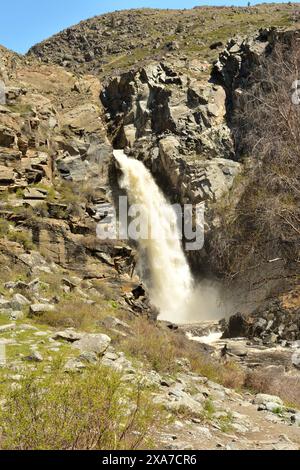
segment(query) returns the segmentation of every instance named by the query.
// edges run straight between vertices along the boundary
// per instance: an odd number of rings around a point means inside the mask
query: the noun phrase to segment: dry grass
[[[251,372],[247,376],[245,382],[245,386],[257,393],[264,393],[278,395],[286,404],[300,408],[300,376],[277,375],[279,373],[269,372],[263,369]]]
[[[215,382],[219,383],[228,388],[239,390],[244,386],[245,376],[245,372],[237,363],[233,361],[229,361],[223,364],[216,362],[211,359],[203,358],[198,356],[191,358],[192,370],[197,373],[206,377]]]
[[[29,272],[29,268],[22,263],[13,257],[13,252],[11,257],[6,256],[3,252],[2,254],[0,249],[0,262],[1,268],[0,281],[0,285],[10,281],[28,281]]]
[[[178,357],[178,352],[174,343],[174,335],[157,327],[154,323],[151,323],[142,318],[137,318],[131,325],[134,331],[134,334],[122,342],[121,347],[131,356],[141,360],[150,366],[150,368],[155,370],[158,372],[175,372],[179,368],[175,361]]]
[[[223,364],[217,363],[206,353],[202,350],[198,344],[187,339],[183,333],[160,328],[155,323],[151,323],[144,319],[140,318],[131,323],[134,331],[134,334],[121,342],[121,348],[131,356],[141,360],[152,369],[156,370],[157,372],[175,374],[179,369],[178,359],[187,359],[190,365],[191,371],[208,378],[225,386],[238,389],[242,387],[244,382],[244,373],[236,363],[230,362]]]
[[[2,238],[6,239],[10,241],[16,242],[20,244],[24,247],[25,250],[30,250],[34,248],[34,244],[32,242],[31,237],[28,232],[24,229],[16,229],[13,224],[2,218],[0,218],[0,238]]]

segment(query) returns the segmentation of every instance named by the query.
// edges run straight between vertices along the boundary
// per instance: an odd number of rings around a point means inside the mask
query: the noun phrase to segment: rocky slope
[[[106,277],[119,281],[118,269],[126,274],[132,261],[132,249],[121,244],[104,243],[101,249],[96,236],[96,225],[106,213],[109,196],[108,174],[112,148],[106,135],[105,127],[101,119],[102,111],[99,101],[100,83],[94,76],[87,76],[82,80],[61,68],[39,64],[35,61],[21,58],[3,49],[1,56],[4,67],[2,75],[6,84],[6,105],[1,107],[1,187],[1,212],[3,253],[12,259],[16,257],[18,234],[23,233],[23,249],[28,238],[28,247],[36,247],[47,258],[64,266],[86,271],[86,277]],[[102,259],[103,275],[95,266],[95,261],[100,265]]]
[[[77,72],[97,74],[102,79],[120,73],[149,60],[159,61],[163,56],[190,58],[201,56],[203,62],[210,62],[218,57],[218,53],[232,34],[248,34],[262,27],[293,25],[298,19],[298,10],[293,4],[269,4],[245,8],[229,7],[201,7],[190,10],[157,10],[149,9],[131,10],[116,12],[94,17],[69,28],[31,48],[28,54],[36,56],[44,61],[58,64]],[[182,63],[181,67],[185,70],[189,69]]]
[[[257,246],[228,243],[240,239],[236,231],[238,214],[251,211],[244,202],[260,164],[254,159],[245,159],[235,141],[232,117],[247,94],[246,77],[261,64],[276,45],[298,37],[295,6],[275,4],[246,8],[203,8],[181,11],[140,10],[120,12],[90,19],[34,46],[25,58],[5,49],[0,48],[0,79],[5,85],[6,100],[0,107],[0,260],[3,267],[0,279],[0,338],[5,345],[9,366],[0,370],[1,384],[13,390],[30,369],[40,364],[45,375],[53,373],[51,366],[59,359],[68,373],[103,365],[120,372],[125,382],[138,381],[142,371],[155,404],[167,410],[176,421],[156,434],[155,445],[167,448],[299,448],[299,412],[276,397],[256,397],[245,390],[239,394],[226,387],[240,387],[246,384],[254,369],[276,378],[284,376],[291,390],[299,390],[298,355],[292,355],[300,338],[299,319],[299,258],[294,250],[284,248],[296,245],[299,237],[282,240],[282,234],[276,235],[276,245],[263,230]],[[135,272],[136,254],[134,247],[119,240],[98,240],[95,229],[110,209],[118,191],[112,157],[112,148],[121,148],[146,164],[171,200],[182,203],[204,203],[206,208],[205,247],[199,252],[186,253],[197,277],[216,277],[224,283],[230,313],[242,312],[225,324],[214,325],[212,329],[225,330],[225,337],[248,336],[254,341],[250,344],[224,339],[212,347],[196,341],[190,342],[176,326],[148,322],[156,316]],[[183,329],[195,338],[211,332],[212,324],[203,331],[203,326]],[[286,402],[296,402],[282,391],[276,389]],[[271,26],[288,27],[291,31],[273,30]],[[171,354],[169,345],[178,342],[177,350]],[[158,352],[153,359],[152,341]],[[239,35],[232,39],[232,28]],[[171,364],[160,364],[163,357]]]

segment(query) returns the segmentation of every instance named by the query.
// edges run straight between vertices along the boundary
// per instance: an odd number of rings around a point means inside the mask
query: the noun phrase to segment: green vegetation
[[[34,248],[34,246],[31,240],[29,233],[25,231],[19,229],[17,230],[14,226],[14,224],[8,222],[6,219],[0,218],[0,238],[5,238],[10,241],[16,242],[20,244],[24,247],[25,250],[30,250]]]
[[[0,237],[2,238],[8,234],[10,230],[10,227],[8,221],[6,219],[0,218]]]
[[[147,391],[141,389],[140,385],[128,385],[123,383],[119,375],[103,367],[92,367],[80,374],[69,375],[62,371],[60,364],[56,364],[50,374],[46,375],[38,369],[27,374],[15,389],[1,389],[1,399],[5,397],[5,405],[1,407],[0,415],[2,431],[2,436],[0,443],[1,449],[20,450],[73,450],[80,449],[89,450],[114,449],[119,450],[124,449],[129,450],[138,449],[144,446],[151,447],[151,441],[150,437],[153,427],[157,430],[161,424],[161,410],[152,404]]]
[[[233,418],[231,413],[230,412],[225,416],[221,416],[218,420],[218,424],[220,425],[221,431],[221,432],[226,433],[230,432],[232,430],[232,426]]]
[[[10,231],[7,236],[8,240],[21,244],[24,248],[25,250],[29,251],[34,249],[34,245],[28,233],[24,231],[16,230],[12,231]]]
[[[91,305],[79,299],[76,299],[77,295],[65,295],[56,307],[55,311],[51,312],[45,312],[42,316],[38,318],[38,321],[53,327],[64,328],[69,327],[73,327],[77,329],[88,331],[92,331],[96,328],[99,331],[99,322],[107,316],[116,314],[116,309],[112,307],[109,303],[100,300],[95,304]]]
[[[214,414],[216,410],[212,400],[209,397],[204,403],[203,408],[205,412],[205,414],[208,419],[212,419],[213,415]]]
[[[7,105],[7,108],[12,112],[20,114],[22,116],[27,116],[27,115],[32,113],[32,106],[29,104],[21,103],[17,103],[15,104],[11,104]]]

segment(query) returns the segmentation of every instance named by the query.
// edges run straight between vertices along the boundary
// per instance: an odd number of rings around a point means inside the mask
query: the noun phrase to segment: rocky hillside
[[[149,446],[169,448],[299,448],[299,363],[297,349],[300,337],[299,270],[299,220],[298,109],[290,100],[290,88],[297,65],[298,13],[294,5],[267,4],[248,8],[196,8],[192,10],[133,10],[104,15],[80,23],[33,47],[24,57],[0,47],[0,80],[5,84],[5,101],[0,107],[0,338],[7,354],[0,370],[0,398],[9,402],[10,415],[4,405],[2,422],[8,422],[0,442],[3,448],[75,447],[81,448],[114,447],[113,436],[120,435],[119,449]],[[135,247],[120,240],[98,240],[95,228],[111,210],[118,188],[112,154],[115,147],[143,161],[171,201],[206,204],[205,245],[201,251],[186,253],[197,279],[212,278],[222,283],[227,312],[235,314],[229,321],[213,325],[225,335],[215,347],[198,340],[212,330],[210,326],[183,327],[156,321],[157,313],[153,309],[135,270],[137,255]],[[130,410],[137,408],[135,419],[123,434],[127,415],[113,402],[106,420],[113,425],[106,441],[93,442],[96,434],[83,427],[81,438],[62,443],[53,432],[60,421],[64,397],[76,407],[76,385],[82,392],[89,383],[89,423],[97,423],[100,398],[102,408],[109,389],[126,398]],[[42,397],[35,405],[45,410],[49,425],[42,430],[29,419],[21,423],[30,439],[11,432],[17,426],[12,417],[16,408],[28,411],[36,397],[34,385],[42,379],[56,399],[58,414],[53,416],[51,402]],[[274,88],[262,86],[257,70],[276,76],[284,103],[274,102]],[[269,121],[270,109],[278,111],[281,121]],[[98,397],[99,373],[104,387],[103,397]],[[251,338],[251,344],[232,339],[240,335]],[[262,123],[272,123],[272,140]],[[273,137],[282,129],[279,148]],[[147,434],[155,429],[153,444]],[[261,130],[259,136],[253,134],[253,128]]]
[[[217,58],[219,51],[233,34],[248,34],[262,27],[281,26],[286,27],[295,24],[298,20],[298,11],[295,5],[281,4],[269,4],[245,8],[231,7],[201,7],[190,10],[159,10],[147,9],[122,11],[103,15],[95,17],[71,27],[31,48],[29,54],[37,57],[44,61],[58,64],[77,72],[97,74],[101,79],[120,73],[149,60],[159,61],[163,56],[189,58],[193,59],[200,56],[204,62],[210,63]],[[182,69],[186,68],[182,63]]]
[[[21,57],[1,48],[2,78],[6,86],[6,104],[0,107],[0,229],[1,261],[5,269],[2,274],[2,282],[35,275],[41,271],[51,274],[51,263],[58,264],[64,269],[80,273],[81,280],[103,281],[107,294],[103,294],[112,303],[117,298],[131,309],[135,303],[138,312],[148,312],[148,307],[143,302],[143,290],[134,296],[130,291],[139,286],[139,279],[132,274],[134,263],[134,249],[119,241],[102,241],[97,238],[96,227],[107,212],[109,204],[112,200],[108,174],[112,148],[107,137],[102,118],[102,108],[99,102],[100,84],[97,78],[89,75],[80,80],[74,74],[56,66],[40,64],[34,60]],[[13,315],[11,308],[3,302],[4,314]]]

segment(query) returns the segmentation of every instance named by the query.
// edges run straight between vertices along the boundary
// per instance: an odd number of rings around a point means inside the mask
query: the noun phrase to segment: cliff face
[[[103,242],[96,237],[96,226],[104,218],[112,203],[109,173],[112,151],[103,119],[103,110],[99,99],[101,82],[93,75],[80,78],[58,66],[41,64],[33,58],[27,59],[2,48],[1,53],[1,78],[5,86],[5,104],[0,106],[0,184],[1,260],[14,277],[14,270],[26,268],[30,273],[35,266],[35,251],[43,255],[39,262],[43,264],[55,263],[87,279],[102,279],[107,290],[114,289],[121,302],[128,302],[122,297],[140,282],[136,277],[129,277],[134,265],[134,250],[120,241]],[[136,308],[141,312],[141,305]]]
[[[296,284],[298,275],[297,194],[299,171],[295,157],[289,165],[284,164],[285,157],[274,169],[277,150],[273,149],[273,158],[265,158],[266,148],[257,148],[256,152],[251,151],[267,138],[266,129],[257,136],[245,152],[245,137],[252,135],[254,127],[264,129],[259,117],[251,124],[253,110],[246,110],[254,98],[253,74],[259,69],[274,67],[274,74],[283,67],[276,56],[278,47],[289,51],[298,37],[298,31],[280,32],[271,29],[261,31],[244,39],[230,39],[214,65],[207,80],[200,74],[195,76],[194,70],[202,71],[202,61],[193,59],[193,66],[185,59],[186,71],[182,72],[181,61],[169,58],[146,66],[137,71],[125,73],[111,80],[101,93],[101,100],[107,112],[108,131],[115,148],[127,148],[128,154],[144,161],[173,201],[183,203],[205,203],[206,213],[206,239],[204,249],[199,252],[187,253],[196,272],[208,275],[225,275],[232,289],[236,308],[248,312],[256,308],[264,299]],[[290,190],[291,206],[295,228],[290,230],[289,223],[281,224],[280,217],[287,209],[284,199],[286,187],[272,186],[269,180],[275,180],[278,173],[295,188]],[[290,84],[286,81],[284,90],[285,96],[286,112],[298,119],[298,109],[291,104]],[[256,105],[257,110],[260,102],[271,108],[267,101],[268,94],[261,90]],[[279,193],[276,210],[272,211],[271,193]],[[269,182],[261,177],[262,165]],[[273,126],[275,132],[280,123],[276,122]],[[271,146],[270,137],[264,145]],[[268,200],[271,205],[267,215]],[[278,76],[278,84],[284,80]],[[260,208],[265,203],[265,211]]]

